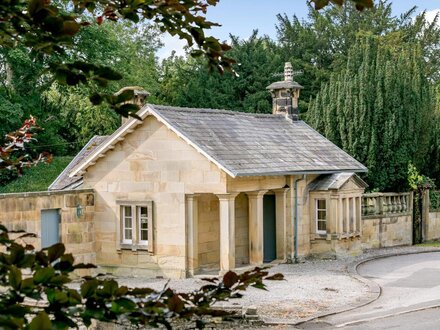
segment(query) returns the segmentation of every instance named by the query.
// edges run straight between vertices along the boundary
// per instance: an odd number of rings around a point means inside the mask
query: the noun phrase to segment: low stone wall
[[[435,240],[439,240],[440,238],[440,210],[434,210],[436,211],[431,211],[427,214],[429,214],[429,220],[425,227],[425,240],[428,241]]]
[[[71,190],[73,191],[51,192],[40,192],[5,194],[0,194],[0,222],[10,230],[23,230],[27,232],[36,234],[38,238],[26,238],[26,242],[34,245],[37,249],[41,249],[41,211],[47,209],[59,209],[60,213],[60,225],[59,229],[61,242],[65,244],[67,252],[73,254],[77,263],[96,263],[95,242],[95,233],[93,220],[94,214],[94,190]],[[77,207],[80,204],[82,208],[82,215],[77,216]]]
[[[413,209],[411,193],[403,193],[399,194],[393,193],[376,193],[372,194],[364,194],[362,206],[362,248],[365,249],[387,247],[407,245],[412,245],[412,215]]]

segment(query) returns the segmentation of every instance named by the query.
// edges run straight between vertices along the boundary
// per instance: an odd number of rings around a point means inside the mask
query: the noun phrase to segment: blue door
[[[52,245],[60,242],[59,223],[60,225],[60,214],[59,209],[50,209],[46,210],[41,210],[41,247],[44,248],[48,247]]]
[[[263,238],[263,262],[270,262],[276,259],[276,214],[275,195],[265,195],[263,199],[263,231],[264,229]]]

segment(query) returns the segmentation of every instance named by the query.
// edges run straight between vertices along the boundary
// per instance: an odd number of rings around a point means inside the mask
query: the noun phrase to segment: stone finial
[[[285,63],[284,72],[284,77],[285,81],[293,81],[293,71],[291,62],[287,62]]]

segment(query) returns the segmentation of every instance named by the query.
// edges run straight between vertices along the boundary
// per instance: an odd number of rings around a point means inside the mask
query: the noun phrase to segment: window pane
[[[148,230],[143,230],[142,228],[141,233],[141,240],[146,241],[148,241]]]
[[[326,211],[319,211],[317,212],[318,220],[326,220]]]
[[[323,200],[317,200],[317,208],[323,210],[321,209],[326,209],[326,200],[322,199]]]
[[[321,231],[326,231],[326,222],[324,221],[318,221],[318,230]]]
[[[127,217],[126,216],[124,220],[125,226],[126,229],[131,229],[132,227],[132,218]]]
[[[140,216],[143,217],[148,217],[148,208],[146,207],[140,207]]]
[[[132,239],[132,230],[130,229],[125,229],[125,239],[130,240]]]
[[[132,216],[132,208],[129,206],[125,206],[124,209],[124,215],[130,217]]]

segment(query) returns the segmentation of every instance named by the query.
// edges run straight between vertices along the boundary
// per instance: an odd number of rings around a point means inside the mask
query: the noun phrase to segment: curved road
[[[306,329],[327,329],[331,328],[354,329],[415,329],[440,328],[440,301],[440,253],[434,252],[383,258],[364,263],[357,268],[360,275],[373,281],[380,285],[382,289],[382,293],[379,299],[368,305],[346,312],[322,318],[300,325],[299,328]]]

